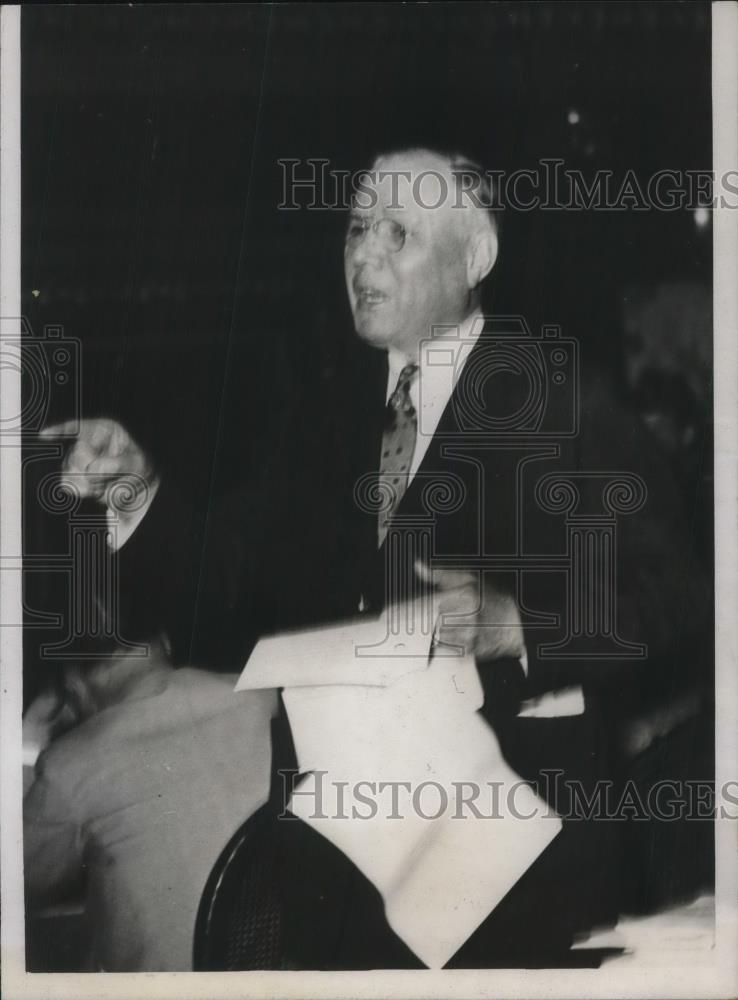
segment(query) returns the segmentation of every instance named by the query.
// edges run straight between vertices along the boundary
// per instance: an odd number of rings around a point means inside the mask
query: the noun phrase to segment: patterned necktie
[[[378,546],[382,545],[390,522],[407,488],[411,464],[417,436],[417,415],[410,396],[410,387],[418,369],[418,364],[409,363],[400,372],[397,385],[388,402],[385,413],[385,426],[383,435],[379,476],[379,488],[382,495],[387,494],[392,498],[389,507],[380,512],[378,522]]]

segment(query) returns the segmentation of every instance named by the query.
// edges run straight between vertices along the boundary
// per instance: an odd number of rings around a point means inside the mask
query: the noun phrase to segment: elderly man
[[[678,657],[685,633],[698,632],[703,619],[694,576],[683,565],[687,532],[668,469],[600,377],[580,384],[577,359],[560,340],[536,341],[518,322],[488,323],[481,314],[481,287],[497,260],[498,236],[484,175],[466,159],[417,148],[378,157],[356,192],[345,237],[345,277],[357,336],[368,346],[355,369],[337,373],[320,427],[301,427],[288,399],[283,406],[279,456],[205,528],[193,521],[172,483],[160,482],[143,452],[119,424],[87,421],[64,463],[101,500],[115,478],[134,472],[152,487],[153,500],[119,525],[119,570],[146,598],[148,622],[168,631],[181,660],[201,659],[220,669],[243,663],[258,633],[373,612],[433,592],[440,614],[435,640],[474,653],[485,693],[484,713],[514,770],[539,786],[561,814],[568,812],[570,792],[541,783],[546,773],[561,772],[587,790],[618,775],[605,703],[627,663],[646,669],[645,658]],[[286,930],[281,964],[301,968],[417,967],[418,961],[384,922],[376,891],[341,854],[297,821],[279,824],[266,806],[259,819],[265,843],[280,843],[279,890]],[[455,967],[559,961],[578,930],[613,917],[618,864],[607,823],[592,824],[571,823],[453,958]],[[607,572],[595,572],[601,553],[591,548],[589,563],[574,564],[568,513],[591,519],[589,543],[603,530],[612,544]],[[601,507],[613,489],[631,493],[631,502]],[[277,747],[277,762],[290,762]]]

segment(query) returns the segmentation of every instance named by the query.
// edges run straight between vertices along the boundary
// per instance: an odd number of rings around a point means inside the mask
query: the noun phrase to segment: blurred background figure
[[[712,512],[712,478],[709,470],[712,453],[712,436],[705,420],[705,407],[684,374],[647,367],[640,375],[634,390],[634,401],[644,423],[655,438],[670,461],[674,476],[681,488],[685,505],[690,517],[695,540],[703,557],[709,561],[712,542],[711,520]]]
[[[676,458],[680,458],[694,446],[697,438],[700,418],[697,398],[684,376],[660,371],[656,369],[646,369],[640,377],[635,390],[635,401],[646,424],[667,453]]]
[[[72,971],[166,971],[190,969],[194,921],[203,886],[219,853],[234,831],[267,798],[270,762],[269,728],[273,705],[271,692],[233,693],[236,676],[169,666],[163,642],[156,641],[145,657],[119,653],[86,665],[67,668],[56,690],[42,691],[28,709],[24,722],[24,746],[40,748],[24,803],[25,872],[27,900],[29,970]],[[48,921],[55,913],[65,923],[63,937],[69,949],[66,956],[48,954],[55,946]]]
[[[695,547],[706,567],[711,568],[713,556],[712,397],[712,290],[707,282],[681,279],[651,284],[630,285],[624,290],[622,308],[624,354],[623,361],[625,382],[643,421],[658,442],[671,463],[673,473],[681,487],[686,510],[690,516]]]
[[[652,285],[628,286],[623,298],[624,378],[643,423],[668,459],[689,520],[689,565],[707,581],[713,565],[712,301],[709,284],[690,280],[671,280]],[[622,745],[626,774],[644,797],[660,781],[678,782],[683,792],[694,782],[709,790],[714,784],[714,653],[712,632],[705,629],[695,642],[680,643],[680,656],[657,663],[635,686],[622,692]],[[653,818],[630,825],[626,834],[631,868],[625,906],[631,913],[648,914],[695,897],[701,891],[709,891],[714,877],[713,828],[708,818],[689,817],[663,823]],[[711,587],[706,598],[712,604]]]

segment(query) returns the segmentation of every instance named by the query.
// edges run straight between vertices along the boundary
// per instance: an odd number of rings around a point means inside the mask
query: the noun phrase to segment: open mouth
[[[371,287],[360,287],[355,289],[357,298],[357,303],[362,306],[369,307],[375,306],[381,304],[387,300],[388,296],[383,292],[378,289]]]

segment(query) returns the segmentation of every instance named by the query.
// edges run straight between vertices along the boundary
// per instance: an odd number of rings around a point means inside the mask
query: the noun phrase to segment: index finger
[[[80,425],[78,419],[71,419],[62,422],[46,426],[39,433],[39,437],[49,438],[77,436],[80,430]]]

